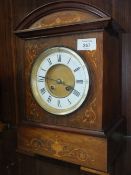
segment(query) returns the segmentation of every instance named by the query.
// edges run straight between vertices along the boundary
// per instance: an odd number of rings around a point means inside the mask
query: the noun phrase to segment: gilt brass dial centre
[[[59,98],[63,98],[69,95],[72,91],[74,87],[75,83],[75,79],[73,74],[71,70],[66,66],[62,64],[58,64],[53,66],[48,70],[48,71],[45,78],[45,83],[47,88],[51,94],[51,95]]]

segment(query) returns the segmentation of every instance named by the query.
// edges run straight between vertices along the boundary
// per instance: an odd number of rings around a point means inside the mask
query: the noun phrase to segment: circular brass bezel
[[[74,51],[68,48],[64,47],[53,47],[46,50],[39,55],[35,61],[32,67],[31,74],[31,78],[30,76],[31,82],[31,87],[32,93],[35,99],[40,106],[45,110],[50,113],[57,115],[66,115],[71,113],[75,111],[82,105],[86,98],[88,94],[90,85],[90,79],[89,72],[88,68],[86,64],[80,56]],[[73,106],[67,109],[57,109],[49,105],[48,104],[46,101],[44,101],[39,93],[37,85],[37,72],[43,60],[47,57],[56,52],[64,52],[70,54],[77,59],[80,63],[82,65],[87,69],[85,70],[88,77],[89,81],[88,85],[86,85],[85,90],[80,100]]]

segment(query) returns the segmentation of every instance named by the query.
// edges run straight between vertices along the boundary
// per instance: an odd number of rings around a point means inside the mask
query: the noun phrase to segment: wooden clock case
[[[80,165],[81,169],[90,171],[94,170],[107,173],[111,164],[113,161],[117,151],[121,145],[119,139],[115,140],[114,137],[114,133],[121,132],[122,121],[121,116],[121,67],[120,44],[120,40],[118,30],[114,24],[110,16],[82,1],[66,1],[50,3],[35,10],[26,17],[23,20],[16,29],[15,33],[19,38],[16,39],[17,45],[17,55],[18,63],[17,67],[18,73],[18,94],[19,116],[18,143],[18,150],[28,154],[41,155]],[[70,48],[78,52],[87,63],[90,69],[91,84],[89,95],[82,106],[74,112],[66,116],[58,116],[48,113],[39,106],[32,95],[30,84],[30,75],[32,66],[36,58],[46,49],[55,46],[62,46]],[[89,38],[96,38],[96,50],[87,50],[77,51],[77,39],[87,39]]]

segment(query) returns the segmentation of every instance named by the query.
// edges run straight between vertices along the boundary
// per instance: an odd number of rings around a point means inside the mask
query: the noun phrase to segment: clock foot
[[[85,167],[80,166],[82,167],[79,168],[86,173],[89,174],[89,173],[93,173],[95,175],[112,175],[110,173],[98,171],[96,170]]]

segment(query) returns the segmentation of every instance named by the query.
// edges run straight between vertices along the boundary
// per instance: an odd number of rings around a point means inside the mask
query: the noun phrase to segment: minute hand
[[[39,76],[42,78],[49,80],[54,81],[58,84],[62,84],[62,85],[70,87],[73,91],[74,87],[65,83],[65,82],[58,78],[59,79],[54,79],[47,77]]]
[[[49,80],[57,82],[57,80],[50,78],[42,76],[39,76],[40,78]]]

